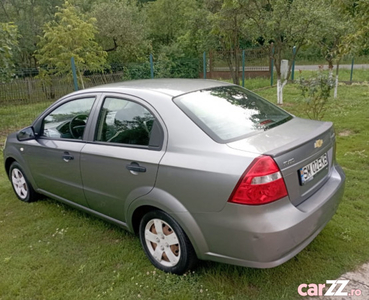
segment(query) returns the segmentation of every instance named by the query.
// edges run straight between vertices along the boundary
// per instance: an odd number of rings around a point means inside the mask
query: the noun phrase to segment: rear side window
[[[99,115],[98,125],[95,140],[101,142],[140,146],[148,146],[154,148],[161,148],[162,133],[160,128],[158,122],[151,112],[141,105],[135,102],[129,100],[116,98],[109,98],[108,96],[105,100]]]
[[[241,139],[257,131],[264,130],[277,126],[292,119],[291,115],[259,96],[243,88],[234,86],[226,86],[192,92],[175,98],[174,101],[187,115],[193,121],[214,140],[220,143],[226,143]]]

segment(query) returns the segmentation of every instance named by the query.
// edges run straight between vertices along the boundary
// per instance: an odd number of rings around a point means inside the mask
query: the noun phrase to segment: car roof
[[[153,91],[165,94],[174,97],[191,92],[199,90],[228,85],[232,84],[220,81],[213,80],[199,79],[145,79],[143,80],[139,80],[127,81],[97,86],[86,90],[93,91],[117,91],[117,92],[126,90]]]

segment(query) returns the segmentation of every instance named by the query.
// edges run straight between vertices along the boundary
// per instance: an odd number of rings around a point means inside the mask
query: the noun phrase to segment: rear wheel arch
[[[137,199],[131,202],[128,208],[126,216],[127,216],[127,224],[131,231],[138,235],[139,230],[139,226],[142,219],[147,213],[154,210],[158,210],[168,214],[177,222],[189,239],[199,259],[202,259],[209,250],[208,246],[200,228],[191,213],[175,198],[166,192],[156,188],[148,194]]]
[[[141,220],[145,214],[146,214],[151,211],[159,209],[157,208],[152,206],[146,205],[138,207],[135,211],[134,211],[131,219],[133,232],[137,235],[139,234],[139,228]]]

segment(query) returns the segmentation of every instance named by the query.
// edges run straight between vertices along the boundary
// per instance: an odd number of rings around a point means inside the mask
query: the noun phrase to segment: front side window
[[[108,96],[105,100],[99,115],[98,125],[95,139],[96,141],[112,143],[135,145],[140,146],[149,146],[152,140],[152,135],[157,127],[158,126],[154,116],[143,106],[135,102],[123,99],[115,98],[109,98]]]
[[[87,121],[93,104],[96,98],[92,97],[90,98],[86,98],[74,100],[63,104],[54,110],[45,117],[42,124],[43,131],[42,136],[51,138],[62,139],[82,139]]]
[[[216,141],[220,143],[225,143],[241,139],[258,130],[265,130],[279,125],[291,119],[291,115],[257,95],[243,88],[232,86],[226,86],[192,92],[175,98],[174,101],[200,128]]]

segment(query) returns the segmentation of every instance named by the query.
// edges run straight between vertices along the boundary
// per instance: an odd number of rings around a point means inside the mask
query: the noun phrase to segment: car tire
[[[30,184],[21,167],[17,162],[13,162],[10,167],[9,172],[9,178],[11,182],[13,189],[15,193],[18,198],[19,199],[24,202],[32,202],[37,200],[38,196],[38,195],[34,190],[31,184]]]
[[[170,215],[163,211],[159,210],[153,210],[144,215],[140,222],[139,233],[141,244],[146,255],[154,266],[161,270],[168,273],[172,273],[180,275],[193,268],[197,261],[196,254],[192,245],[187,236],[180,226]]]

